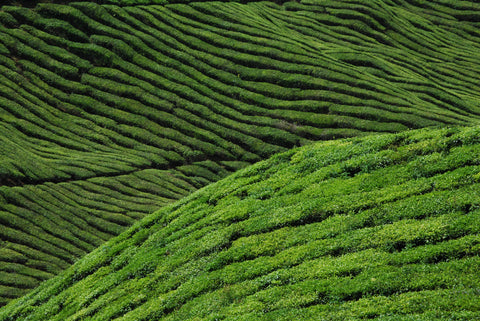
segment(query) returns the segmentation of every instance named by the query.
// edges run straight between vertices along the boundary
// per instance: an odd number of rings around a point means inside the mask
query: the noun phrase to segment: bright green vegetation
[[[282,153],[238,172],[146,217],[125,232],[107,242],[55,278],[48,280],[31,293],[5,307],[0,313],[0,320],[187,320],[192,319],[221,320],[358,320],[368,318],[383,320],[475,320],[480,318],[479,284],[480,244],[480,130],[476,128],[452,128],[439,130],[421,130],[318,143]]]
[[[279,5],[272,2],[233,3],[201,2],[121,7],[87,2],[64,4],[42,3],[33,8],[10,5],[0,7],[0,306],[28,292],[42,281],[55,275],[147,214],[237,170],[278,153],[319,140],[364,136],[431,126],[479,124],[480,113],[480,5],[467,1],[322,1],[307,0]]]

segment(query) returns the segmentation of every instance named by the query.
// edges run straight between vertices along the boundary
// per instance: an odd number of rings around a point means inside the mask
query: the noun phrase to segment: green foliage
[[[154,318],[172,320],[225,318],[230,319],[311,319],[322,318],[330,320],[373,318],[392,320],[420,319],[424,320],[443,319],[453,315],[465,320],[478,315],[478,266],[480,202],[477,196],[480,191],[480,166],[477,162],[477,128],[432,129],[319,143],[292,150],[241,170],[182,199],[139,221],[125,232],[107,242],[55,278],[46,282],[20,301],[14,302],[0,311],[0,320],[19,319],[113,318],[146,320]],[[202,162],[179,170],[209,176],[220,170],[213,162]]]
[[[9,2],[0,11],[0,306],[28,291],[157,209],[231,173],[274,154],[318,140],[368,136],[380,132],[396,132],[428,126],[479,124],[478,5],[470,1],[322,1],[242,3],[134,0],[94,1],[38,3],[34,9]],[[201,198],[172,226],[166,218],[161,224],[172,227],[165,239],[151,240],[151,226],[159,216],[129,232],[132,238],[114,249],[103,248],[106,259],[98,258],[69,274],[67,281],[46,293],[35,305],[53,300],[44,313],[60,312],[57,319],[80,318],[127,318],[132,310],[144,319],[159,317],[164,313],[178,319],[190,318],[187,308],[174,310],[185,303],[209,317],[296,319],[313,312],[320,302],[326,319],[335,314],[325,306],[366,295],[381,297],[395,295],[356,281],[343,292],[335,288],[362,273],[364,266],[347,268],[331,284],[316,285],[307,279],[276,289],[268,289],[270,283],[277,285],[274,275],[242,292],[241,286],[224,286],[227,279],[242,283],[299,263],[305,258],[315,259],[373,250],[393,255],[422,247],[431,252],[415,264],[432,264],[448,258],[470,257],[475,245],[462,247],[454,241],[472,236],[478,202],[473,198],[478,180],[478,129],[474,128],[380,136],[329,143],[283,154],[239,174],[237,179]],[[103,286],[81,298],[77,305],[53,294],[90,277],[80,294],[99,282]],[[171,257],[159,271],[154,263],[143,261],[142,243],[148,239],[159,244],[158,260]],[[305,230],[306,239],[296,238],[296,228],[329,222],[331,230]],[[150,276],[158,272],[160,288],[161,304],[154,303]],[[361,317],[396,318],[396,307],[386,312],[358,313]],[[459,318],[477,317],[473,310],[451,314]],[[426,312],[424,318],[443,318],[448,312]],[[302,247],[301,251],[288,250],[288,256],[267,260],[292,247]],[[384,274],[400,275],[403,270],[386,268]],[[332,248],[324,248],[328,237],[336,242]],[[235,312],[224,313],[227,305],[237,305]],[[452,241],[458,252],[440,244]],[[229,276],[215,271],[225,268],[234,272]],[[139,257],[138,265],[129,264],[129,257]],[[201,296],[214,296],[217,307]],[[412,228],[421,220],[426,224],[416,231]],[[251,296],[266,290],[259,300]],[[290,307],[302,307],[296,316]],[[91,273],[102,268],[102,277]],[[282,238],[296,241],[284,245]],[[290,167],[289,173],[275,174]],[[213,215],[209,207],[219,207]],[[367,304],[373,312],[379,307]]]

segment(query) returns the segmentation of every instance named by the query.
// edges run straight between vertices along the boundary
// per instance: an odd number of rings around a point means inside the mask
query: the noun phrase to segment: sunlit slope
[[[477,123],[480,103],[480,44],[479,7],[474,2],[418,1],[306,1],[287,3],[282,6],[267,2],[245,4],[212,2],[155,6],[120,7],[83,2],[68,5],[40,4],[34,9],[3,5],[0,11],[0,305],[27,292],[41,281],[54,275],[83,255],[148,213],[236,170],[278,152],[316,140],[365,135],[377,132],[395,132],[418,127]]]
[[[242,170],[146,217],[120,236],[112,239],[82,259],[59,276],[47,281],[31,293],[3,308],[0,313],[0,320],[162,320],[217,319],[240,320],[354,320],[366,318],[384,320],[474,320],[480,317],[478,294],[480,239],[480,132],[478,128],[424,130],[318,143],[286,152]]]

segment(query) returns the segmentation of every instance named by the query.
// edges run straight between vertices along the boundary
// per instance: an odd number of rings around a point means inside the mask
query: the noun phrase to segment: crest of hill
[[[38,3],[32,8],[6,4],[0,8],[0,306],[26,293],[153,211],[233,172],[283,151],[315,141],[401,131],[421,127],[478,124],[480,119],[480,45],[479,5],[474,1],[308,1],[279,4],[272,2],[199,2],[134,6],[102,5],[92,2]]]
[[[474,320],[480,317],[478,294],[480,235],[480,159],[480,129],[467,127],[416,131],[318,143],[280,154],[238,172],[148,216],[120,235],[89,254],[60,275],[46,282],[31,293],[0,310],[0,320],[215,320],[358,320],[367,318],[381,320]]]

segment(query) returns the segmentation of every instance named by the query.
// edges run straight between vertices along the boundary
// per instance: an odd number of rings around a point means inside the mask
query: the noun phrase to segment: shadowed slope
[[[186,320],[190,319],[265,320],[297,320],[304,319],[353,320],[376,317],[382,320],[472,320],[480,317],[478,294],[479,263],[480,173],[480,133],[478,128],[426,130],[320,143],[283,153],[234,174],[150,215],[119,236],[109,241],[57,277],[44,283],[32,293],[9,305],[0,312],[0,320]]]
[[[376,132],[395,132],[418,127],[478,123],[480,108],[480,42],[478,5],[472,2],[360,1],[305,1],[278,5],[268,2],[243,4],[214,2],[152,6],[121,7],[84,2],[67,5],[40,4],[34,9],[3,5],[0,13],[0,305],[23,294],[148,213],[238,169],[276,153],[317,140],[366,135]]]
[[[49,278],[58,273],[111,237],[117,235],[137,220],[165,205],[186,195],[200,187],[227,175],[234,169],[227,163],[201,162],[183,166],[179,166],[173,170],[158,170],[152,169],[140,170],[129,174],[58,183],[48,183],[18,187],[0,186],[0,218],[2,243],[0,249],[0,303],[4,304],[13,298],[19,297],[38,285],[41,281]]]

